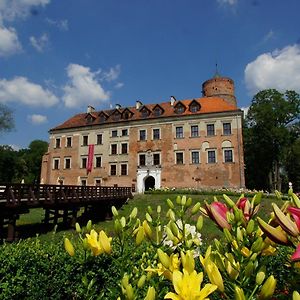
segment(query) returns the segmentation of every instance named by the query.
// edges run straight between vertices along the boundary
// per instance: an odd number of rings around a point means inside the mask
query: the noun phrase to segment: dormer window
[[[148,108],[144,106],[140,111],[141,113],[142,118],[147,118],[150,114],[150,112]]]
[[[199,111],[201,106],[200,105],[196,100],[193,100],[189,106],[190,113],[191,112],[193,112],[194,113]]]
[[[158,116],[162,115],[164,111],[161,106],[157,105],[156,105],[153,110],[153,112],[154,116]]]
[[[174,106],[175,112],[176,114],[180,114],[184,113],[184,112],[186,108],[181,102],[178,102],[175,107]]]
[[[89,124],[93,123],[93,122],[95,119],[95,117],[89,113],[88,113],[86,117],[86,121],[88,125]]]
[[[112,114],[112,117],[114,121],[119,121],[121,118],[121,114],[119,110],[115,110]]]
[[[133,114],[127,107],[122,113],[122,119],[125,119],[126,120],[131,118]]]
[[[99,117],[99,119],[100,123],[104,123],[108,118],[108,114],[107,116],[104,112],[100,112]]]

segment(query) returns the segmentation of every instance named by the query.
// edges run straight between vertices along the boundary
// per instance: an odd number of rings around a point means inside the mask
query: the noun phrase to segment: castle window
[[[123,176],[127,175],[127,164],[121,164],[121,175]]]
[[[100,119],[100,123],[102,123],[106,121],[107,117],[103,114],[101,115],[99,121]]]
[[[117,137],[118,135],[118,131],[116,130],[112,130],[111,135],[111,137]]]
[[[128,129],[123,129],[122,132],[122,136],[128,136]]]
[[[66,140],[66,147],[72,147],[72,137],[67,137]]]
[[[146,139],[146,131],[147,130],[143,129],[139,131],[139,140],[141,141],[145,141]]]
[[[111,164],[113,165],[110,165],[110,175],[112,176],[116,176],[117,174],[117,166],[115,164]]]
[[[96,156],[96,160],[95,167],[97,168],[101,168],[102,166],[102,157],[100,156]]]
[[[94,120],[94,117],[90,114],[88,114],[86,118],[86,120],[87,124],[91,124]]]
[[[123,154],[127,154],[128,152],[128,144],[126,143],[122,143],[121,146],[121,153]]]
[[[155,116],[159,116],[162,115],[162,114],[164,110],[158,105],[156,105],[153,110],[153,112]]]
[[[224,161],[225,163],[232,162],[233,162],[233,153],[232,149],[225,149],[224,152]]]
[[[176,164],[183,164],[184,162],[184,157],[183,152],[176,152],[175,156],[176,154]]]
[[[65,158],[64,164],[64,168],[66,169],[70,169],[71,167],[71,158]]]
[[[199,151],[192,151],[191,154],[191,163],[194,164],[199,164],[200,162],[200,158]]]
[[[61,139],[60,138],[56,138],[55,143],[55,148],[60,148],[61,143]]]
[[[54,158],[53,161],[53,168],[54,170],[58,170],[59,169],[59,165],[60,159],[58,158]]]
[[[102,143],[102,134],[97,134],[97,145],[101,145]]]
[[[184,136],[183,131],[183,127],[181,126],[177,127],[176,128],[176,138],[183,138]]]
[[[223,123],[223,134],[226,135],[231,135],[231,123]]]
[[[160,129],[153,129],[153,140],[159,140],[160,138]]]
[[[81,138],[83,138],[82,141],[82,146],[87,146],[88,144],[88,135],[85,135]]]
[[[87,166],[87,157],[82,157],[81,160],[81,168],[85,169]]]
[[[160,165],[160,154],[158,153],[154,153],[153,156],[153,165]]]
[[[199,130],[198,125],[192,125],[191,128],[191,137],[198,137],[199,135]]]
[[[215,134],[215,128],[214,124],[207,124],[207,136],[214,136]]]
[[[208,163],[216,163],[216,151],[214,150],[208,150],[207,153],[207,159]]]
[[[117,144],[111,144],[111,153],[112,155],[116,155],[117,153]]]
[[[146,164],[146,155],[144,154],[140,154],[139,157],[139,166],[145,166]]]

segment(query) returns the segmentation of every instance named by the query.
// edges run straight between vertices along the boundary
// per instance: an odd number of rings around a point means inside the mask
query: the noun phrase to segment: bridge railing
[[[121,197],[132,197],[132,191],[131,187],[119,187],[97,186],[88,186],[66,185],[29,184],[25,184],[11,183],[9,184],[0,184],[0,205],[4,205],[8,207],[14,207],[23,205],[34,206],[40,206],[45,203],[56,203],[81,202],[93,202],[100,201],[103,199],[110,199],[114,197],[118,198]]]

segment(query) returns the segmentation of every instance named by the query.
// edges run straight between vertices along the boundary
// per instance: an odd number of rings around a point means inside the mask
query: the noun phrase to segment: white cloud
[[[271,29],[263,38],[263,43],[267,42],[272,39],[274,38],[275,34],[275,32]]]
[[[247,65],[244,72],[246,85],[249,92],[253,94],[264,89],[274,88],[280,91],[293,90],[300,92],[300,45],[290,45],[284,48],[260,55],[253,61],[248,64]]]
[[[244,113],[244,117],[246,117],[248,113],[249,109],[249,105],[248,107],[241,107],[241,109]]]
[[[48,123],[47,116],[42,115],[38,114],[31,114],[33,115],[28,115],[27,118],[29,122],[35,125],[39,125],[44,123]]]
[[[92,72],[88,67],[76,64],[69,64],[67,68],[67,73],[70,80],[68,84],[63,87],[64,92],[63,99],[66,107],[74,107],[89,104],[94,105],[98,105],[110,99],[110,93],[107,91],[105,91],[97,77],[101,71]]]
[[[114,87],[117,89],[119,89],[123,87],[124,85],[124,83],[120,82],[118,82]]]
[[[68,31],[69,29],[69,27],[68,20],[64,19],[65,20],[55,20],[48,18],[47,17],[46,22],[49,24],[53,26],[58,28],[59,30],[64,31]]]
[[[22,47],[19,41],[18,36],[14,28],[9,28],[1,27],[1,24],[0,27],[0,57],[3,56],[8,56],[16,53],[21,51]]]
[[[52,0],[1,0],[0,3],[0,21],[5,21],[5,20],[9,21],[13,21],[17,18],[25,18],[29,14],[32,7],[42,6],[42,7],[48,4]]]
[[[49,107],[54,105],[58,103],[58,98],[50,91],[37,84],[30,82],[27,78],[23,77],[15,77],[13,80],[0,79],[0,103],[16,102],[31,106],[40,106]]]
[[[104,80],[110,82],[115,80],[119,77],[121,70],[121,66],[119,65],[114,66],[116,67],[112,67],[108,70],[110,71],[103,72],[102,76],[102,80]]]
[[[49,39],[47,34],[45,33],[38,38],[37,38],[33,36],[30,37],[30,42],[33,47],[39,52],[43,52],[48,45],[49,43]]]
[[[217,0],[217,2],[221,5],[228,5],[233,6],[237,4],[238,0]]]
[[[22,48],[15,28],[6,26],[5,22],[10,22],[14,21],[18,18],[26,18],[34,7],[47,5],[52,0],[0,0],[0,56],[6,56],[14,54],[20,51]]]

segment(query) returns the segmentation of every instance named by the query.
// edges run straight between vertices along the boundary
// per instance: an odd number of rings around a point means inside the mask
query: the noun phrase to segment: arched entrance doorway
[[[155,187],[155,178],[152,176],[148,176],[145,180],[145,191],[148,191],[150,189],[154,189]]]

